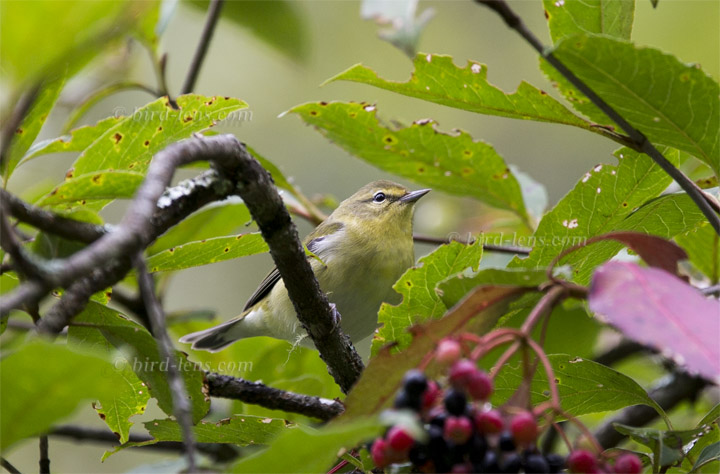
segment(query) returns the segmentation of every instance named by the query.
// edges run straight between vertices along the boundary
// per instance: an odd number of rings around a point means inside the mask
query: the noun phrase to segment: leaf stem
[[[218,22],[224,1],[225,0],[211,0],[208,10],[207,18],[196,50],[189,69],[183,86],[181,90],[181,94],[188,94],[193,92],[201,68]]]

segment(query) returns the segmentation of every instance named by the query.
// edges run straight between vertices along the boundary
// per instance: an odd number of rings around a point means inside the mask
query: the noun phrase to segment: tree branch
[[[665,379],[662,385],[650,391],[649,395],[654,400],[667,412],[684,400],[694,400],[703,388],[707,386],[708,382],[699,377],[695,377],[683,372],[676,372],[670,377]],[[613,423],[618,423],[631,426],[645,426],[660,415],[652,408],[645,405],[635,405],[624,409],[620,414],[604,423],[595,433],[598,442],[606,449],[617,445],[627,436],[620,433],[614,428]]]
[[[477,240],[472,237],[466,240],[455,238],[439,238],[417,234],[413,234],[413,240],[417,242],[441,245],[454,241],[466,244],[471,244]],[[515,246],[509,246],[489,244],[483,243],[483,250],[488,251],[502,253],[528,255],[533,250],[530,248]]]
[[[209,372],[205,376],[206,386],[207,384],[209,396],[238,400],[246,403],[258,405],[267,408],[296,413],[326,421],[336,417],[344,411],[344,406],[339,401],[290,392],[270,387],[261,383],[248,381],[240,378]]]
[[[648,155],[669,175],[673,178],[690,197],[707,218],[717,233],[720,234],[720,218],[714,210],[715,203],[710,201],[704,192],[691,180],[663,156],[643,134],[635,128],[621,115],[600,97],[551,53],[527,27],[504,0],[474,0],[478,3],[486,6],[498,13],[509,27],[519,33],[531,46],[575,87],[587,96],[589,100],[624,130],[632,141],[635,149]]]
[[[6,469],[10,474],[21,474],[21,472],[11,464],[8,460],[3,457],[1,458],[0,459],[0,465]]]
[[[209,7],[206,22],[203,31],[181,92],[181,94],[188,94],[194,91],[196,81],[198,76],[208,49],[218,21],[224,0],[211,0]]]
[[[176,361],[174,348],[165,328],[165,313],[155,294],[153,279],[148,272],[145,261],[140,250],[133,259],[133,264],[136,270],[139,289],[148,315],[153,335],[156,340],[160,358],[168,361],[168,379],[175,416],[181,429],[185,454],[187,459],[187,471],[191,473],[196,471],[195,452],[195,440],[192,428],[193,423],[191,409],[188,395],[184,381],[180,374]]]
[[[40,453],[39,460],[39,470],[40,474],[50,474],[49,446],[48,437],[47,435],[43,435],[39,437],[39,449]]]

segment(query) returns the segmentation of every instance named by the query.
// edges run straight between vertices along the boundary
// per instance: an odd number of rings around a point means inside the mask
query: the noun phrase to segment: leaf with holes
[[[48,206],[81,201],[113,199],[130,199],[144,179],[143,173],[124,171],[112,171],[108,172],[91,173],[79,176],[73,176],[58,186],[50,193],[36,203],[42,206]]]
[[[161,358],[154,338],[145,328],[130,320],[111,308],[91,302],[82,313],[75,317],[73,321],[86,325],[70,327],[68,337],[74,339],[96,344],[109,350],[113,347],[123,352],[125,363],[149,389],[150,393],[157,401],[160,408],[169,415],[173,415],[171,391],[167,379],[168,361]],[[203,418],[209,409],[209,403],[203,391],[204,373],[199,366],[189,361],[186,354],[176,351],[175,359],[185,383],[191,406],[193,420],[196,422]]]
[[[565,354],[554,354],[548,356],[555,376],[561,405],[564,411],[573,416],[617,410],[631,405],[647,405],[653,408],[662,416],[666,416],[662,409],[637,382],[623,374],[602,364]],[[503,367],[495,378],[495,391],[492,400],[493,404],[500,405],[507,402],[523,381],[523,369],[521,364]],[[531,386],[531,400],[533,405],[551,400],[547,376],[541,364],[537,370]]]
[[[5,184],[23,156],[29,149],[39,133],[56,102],[65,83],[65,77],[62,76],[51,81],[44,82],[39,88],[32,104],[12,135],[11,142],[0,165],[0,171]]]
[[[716,175],[720,175],[720,85],[697,66],[682,63],[675,57],[655,49],[635,46],[627,42],[607,37],[575,35],[561,41],[552,53],[610,105],[652,142],[676,148],[690,153],[710,166]],[[608,123],[609,119],[583,95],[567,84],[549,64],[543,62],[542,69],[558,83],[561,91],[576,109],[598,123]]]
[[[174,247],[169,248],[149,257],[147,263],[150,272],[156,272],[171,271],[210,264],[268,251],[268,247],[259,232],[249,234],[241,234],[234,236],[216,237],[198,241],[190,242]]]
[[[717,336],[720,332],[720,321],[717,316],[719,308],[718,301],[706,298],[695,289],[675,276],[657,268],[643,268],[633,263],[621,262],[609,262],[598,269],[594,274],[588,297],[589,306],[591,310],[601,316],[624,333],[627,337],[655,348],[673,358],[680,364],[710,380],[720,380],[720,348],[717,343]]]
[[[464,68],[455,67],[451,56],[418,54],[414,61],[414,71],[409,81],[405,82],[390,81],[380,78],[376,72],[361,65],[356,65],[330,79],[326,83],[343,80],[363,83],[394,92],[451,107],[482,114],[570,125],[601,134],[606,132],[588,121],[578,116],[545,92],[525,82],[521,82],[516,92],[508,94],[487,81],[487,66],[470,60]]]
[[[642,232],[668,239],[702,222],[704,217],[685,195],[668,195],[652,200],[668,187],[672,179],[648,157],[623,147],[614,154],[621,160],[618,166],[602,164],[596,166],[583,177],[576,185],[541,221],[533,236],[536,243],[533,250],[527,258],[514,258],[509,267],[546,267],[560,252],[569,247],[583,243],[589,238],[618,230]],[[622,244],[608,240],[571,253],[558,263],[573,266],[573,280],[581,284],[587,284],[595,267],[609,259],[622,249]],[[665,150],[667,156],[675,165],[680,161],[679,152]]]
[[[498,269],[491,268],[484,269],[471,276],[463,274],[452,276],[439,283],[436,287],[437,291],[446,307],[451,308],[461,300],[464,296],[477,287],[490,285],[501,286],[536,287],[547,281],[546,271],[543,269],[532,270],[518,269]]]
[[[111,397],[98,397],[99,404],[92,404],[100,417],[117,437],[120,444],[128,442],[131,427],[135,424],[129,418],[144,413],[150,398],[150,394],[146,384],[139,379],[129,366],[125,365],[115,369],[119,380],[115,387],[115,391]]]
[[[288,111],[297,114],[308,124],[312,125],[322,134],[349,152],[382,169],[436,189],[461,196],[469,196],[499,208],[508,210],[519,216],[529,228],[528,218],[518,182],[503,160],[490,145],[472,139],[469,134],[459,131],[453,134],[439,132],[431,120],[418,121],[409,127],[394,128],[386,126],[378,120],[374,106],[352,103],[329,102],[301,104]]]
[[[573,1],[543,0],[543,4],[552,40],[556,43],[563,38],[578,33],[596,33],[623,39],[629,40],[631,35],[634,17],[635,2],[626,0],[597,0]]]
[[[393,289],[403,296],[402,304],[395,306],[383,302],[378,314],[378,322],[382,326],[376,331],[372,345],[372,353],[376,355],[382,347],[393,342],[399,350],[407,347],[413,337],[406,330],[412,325],[431,319],[439,318],[446,312],[447,308],[435,290],[437,283],[468,268],[476,270],[482,256],[483,249],[480,243],[468,245],[453,241],[439,247],[432,253],[420,259],[417,265],[407,271],[394,285]]]

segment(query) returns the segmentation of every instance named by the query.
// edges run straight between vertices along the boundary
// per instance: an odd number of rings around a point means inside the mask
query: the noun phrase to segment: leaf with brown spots
[[[36,203],[43,206],[77,202],[83,200],[130,199],[137,188],[142,182],[144,178],[144,174],[128,171],[107,172],[86,174],[72,177],[57,187],[49,194]]]

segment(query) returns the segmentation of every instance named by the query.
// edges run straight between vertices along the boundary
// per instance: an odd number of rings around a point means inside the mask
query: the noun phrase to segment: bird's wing
[[[274,267],[266,277],[262,281],[256,291],[251,295],[243,309],[243,313],[267,296],[281,277],[277,267]],[[310,251],[317,254],[322,241],[329,235],[339,230],[344,226],[340,223],[333,223],[325,226],[320,226],[313,231],[306,239],[305,244]]]

